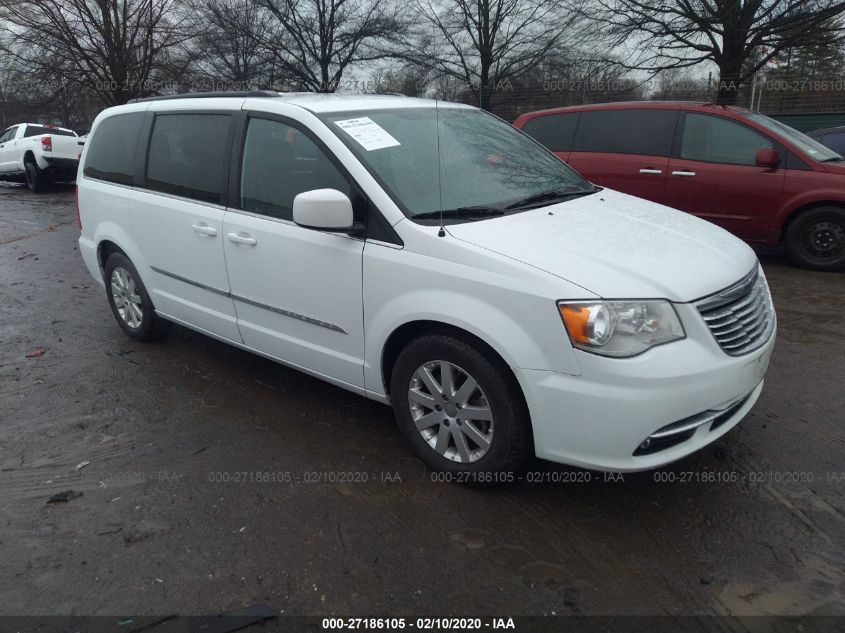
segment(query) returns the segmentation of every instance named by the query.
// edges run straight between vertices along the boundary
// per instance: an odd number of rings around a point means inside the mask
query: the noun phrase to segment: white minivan
[[[97,117],[82,156],[78,182],[81,254],[92,276],[103,284],[116,321],[129,336],[143,341],[157,338],[171,321],[285,364],[392,407],[401,430],[421,458],[434,470],[485,480],[517,469],[530,456],[595,469],[624,472],[654,468],[685,456],[722,436],[745,416],[759,396],[775,338],[776,319],[767,283],[754,252],[743,242],[710,223],[660,205],[592,185],[525,134],[484,111],[465,105],[401,97],[262,93],[219,93],[149,99],[105,110]]]

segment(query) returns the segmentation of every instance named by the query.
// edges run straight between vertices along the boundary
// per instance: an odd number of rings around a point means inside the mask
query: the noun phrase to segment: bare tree
[[[845,92],[830,87],[841,85],[845,63],[845,44],[841,38],[845,25],[840,18],[838,22],[836,33],[812,45],[786,49],[776,56],[769,65],[758,74],[761,80],[757,88],[757,108],[772,112],[802,111],[806,112],[841,111],[845,108]]]
[[[344,73],[351,64],[379,60],[391,56],[385,45],[397,38],[403,27],[397,5],[389,0],[257,0],[272,16],[283,31],[273,42],[274,61],[283,69],[304,89],[320,92],[334,92],[339,86]]]
[[[32,73],[56,76],[60,72],[65,72],[64,80],[79,82],[95,93],[108,105],[116,105],[154,91],[153,81],[178,73],[183,64],[171,54],[185,38],[175,23],[176,0],[13,0],[0,5],[0,23],[12,40],[5,53],[13,57]],[[65,62],[58,66],[54,63],[57,55]]]
[[[681,68],[672,68],[660,72],[656,74],[657,86],[651,97],[656,100],[712,101],[710,90],[710,80],[695,77],[690,70]]]
[[[209,83],[211,89],[244,89],[269,86],[279,78],[273,72],[275,68],[271,46],[275,45],[281,37],[266,9],[253,0],[191,0],[189,4],[192,23],[191,31],[194,35],[193,46],[195,62],[193,76],[199,82]]]
[[[541,62],[561,45],[564,34],[569,35],[567,46],[574,47],[586,35],[586,31],[573,28],[577,24],[585,24],[576,11],[565,11],[557,0],[415,0],[416,20],[422,27],[407,47],[406,57],[437,72],[463,82],[476,97],[480,106],[488,109],[493,91],[507,89],[510,82]]]
[[[372,74],[372,83],[376,92],[392,94],[401,94],[414,97],[422,97],[429,88],[431,80],[429,71],[425,68],[417,65],[407,63],[402,65],[389,67],[382,67],[375,70]]]
[[[830,34],[833,25],[832,18],[845,12],[845,3],[841,0],[666,0],[660,3],[649,0],[597,0],[597,8],[592,17],[604,24],[615,45],[623,46],[634,38],[642,54],[628,62],[632,68],[646,69],[657,72],[668,68],[688,68],[704,62],[714,62],[720,72],[718,102],[726,104],[736,103],[739,87],[785,48],[812,44],[819,38]]]

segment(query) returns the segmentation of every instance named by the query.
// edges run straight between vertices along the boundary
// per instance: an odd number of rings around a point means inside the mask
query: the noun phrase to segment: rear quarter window
[[[58,136],[67,136],[76,137],[75,133],[69,130],[65,130],[38,125],[28,125],[23,133],[25,138],[47,134]]]
[[[574,140],[580,112],[572,112],[564,114],[554,114],[539,116],[528,120],[521,129],[551,151],[564,153],[572,150]]]
[[[231,119],[229,114],[177,113],[156,115],[148,151],[145,187],[153,190],[220,205],[222,199],[228,127]]]
[[[587,152],[648,155],[653,156],[670,156],[678,114],[678,110],[650,109],[612,109],[587,111],[581,114],[572,151]]]
[[[101,121],[87,142],[88,147],[83,169],[83,176],[121,184],[133,184],[135,154],[139,132],[144,115],[143,111],[121,114],[117,114]]]

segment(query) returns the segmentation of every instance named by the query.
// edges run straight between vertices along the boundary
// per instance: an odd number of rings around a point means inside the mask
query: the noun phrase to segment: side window
[[[805,163],[803,159],[799,158],[795,153],[791,151],[786,151],[786,159],[784,163],[786,169],[796,170],[811,171],[811,168]]]
[[[56,136],[76,136],[72,131],[38,125],[27,125],[23,137],[27,138],[46,134],[50,134]]]
[[[572,151],[587,152],[670,156],[678,111],[661,109],[611,109],[586,111],[581,114]]]
[[[773,142],[769,139],[744,125],[719,117],[704,114],[686,113],[681,151],[681,158],[706,162],[740,165],[755,165],[757,150],[767,148],[774,148]]]
[[[0,143],[4,143],[12,139],[15,134],[17,130],[17,125],[5,131],[0,137]]]
[[[224,164],[228,129],[231,117],[226,114],[182,113],[176,114],[160,114],[156,116],[149,144],[145,185],[149,189],[202,201],[220,204],[224,185],[223,178],[226,168]]]
[[[546,115],[533,118],[526,122],[522,130],[553,152],[569,152],[572,148],[580,113],[574,113]]]
[[[355,201],[350,183],[323,151],[306,135],[297,129],[282,122],[259,118],[250,118],[244,146],[241,170],[239,207],[244,210],[282,219],[292,220],[293,199],[300,193],[316,189],[329,188],[339,190]]]
[[[83,169],[84,176],[121,184],[133,184],[136,145],[144,112],[133,112],[113,116],[101,121],[88,141],[88,147]]]

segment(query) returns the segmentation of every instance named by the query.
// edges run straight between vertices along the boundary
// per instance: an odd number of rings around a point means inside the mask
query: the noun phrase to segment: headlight
[[[636,301],[559,302],[558,307],[573,346],[579,349],[605,356],[626,357],[638,354],[653,346],[684,338],[685,334],[681,323],[672,305],[667,301]]]

